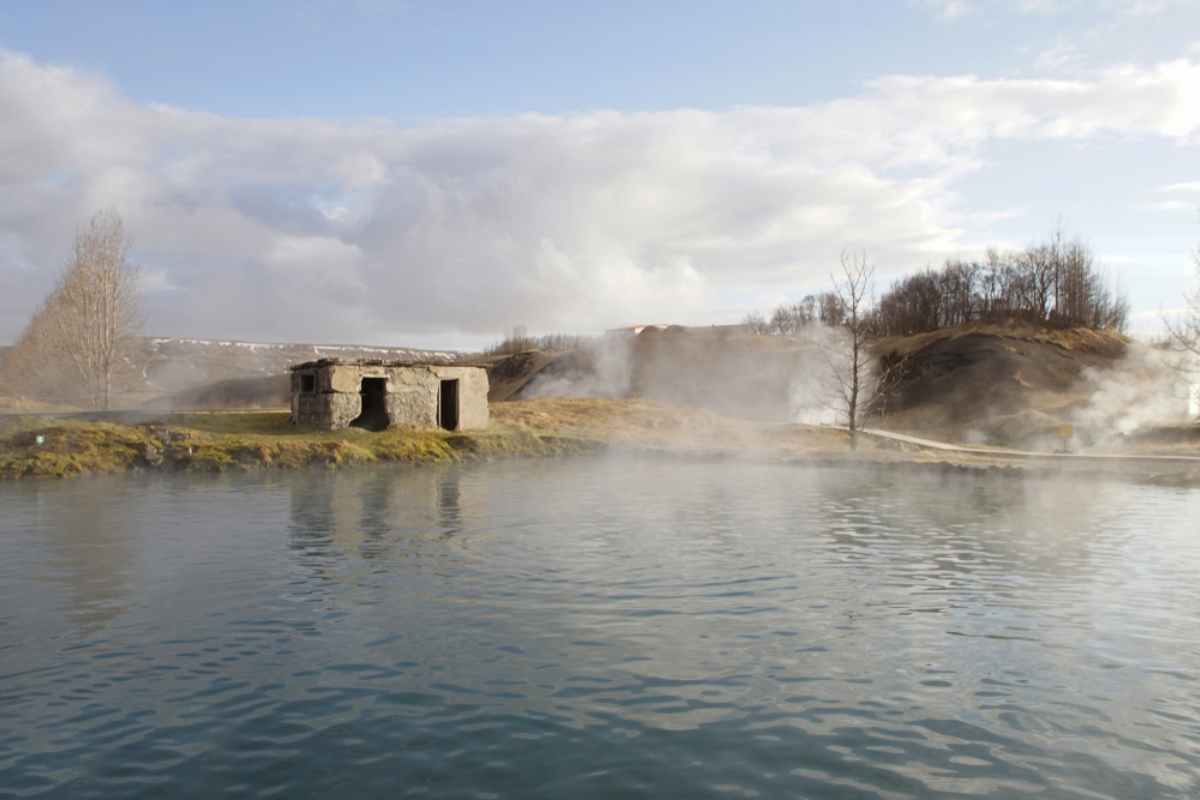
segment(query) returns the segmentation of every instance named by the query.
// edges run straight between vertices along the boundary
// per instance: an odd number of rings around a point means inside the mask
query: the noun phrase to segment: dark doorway
[[[446,430],[457,430],[459,422],[458,380],[442,380],[440,384],[439,399],[439,425]]]
[[[349,424],[354,427],[358,427],[373,431],[380,431],[386,429],[389,424],[389,418],[386,406],[386,388],[387,382],[385,378],[362,378],[361,393],[362,410],[360,415]]]

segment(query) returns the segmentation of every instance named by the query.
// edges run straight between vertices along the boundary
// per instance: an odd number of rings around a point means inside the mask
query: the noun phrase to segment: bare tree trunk
[[[1177,321],[1164,317],[1163,321],[1167,329],[1171,342],[1177,349],[1191,353],[1195,357],[1200,359],[1200,248],[1198,248],[1193,257],[1196,269],[1197,287],[1194,292],[1185,295],[1186,308],[1181,319]]]
[[[852,448],[855,444],[855,439],[857,428],[858,397],[860,389],[860,375],[857,367],[859,342],[855,339],[852,344],[851,375],[851,386],[848,407],[848,426],[850,430]]]
[[[864,393],[864,382],[868,379],[870,368],[867,346],[868,328],[867,307],[872,285],[874,270],[864,253],[856,254],[844,252],[841,258],[842,278],[833,277],[833,282],[842,314],[842,325],[849,337],[848,360],[843,365],[834,361],[834,377],[839,387],[846,414],[851,449],[856,449],[861,399]]]

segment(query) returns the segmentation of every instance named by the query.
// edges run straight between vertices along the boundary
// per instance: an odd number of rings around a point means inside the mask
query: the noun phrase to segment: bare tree
[[[54,360],[50,345],[51,336],[48,305],[44,303],[36,311],[19,337],[6,354],[3,375],[4,385],[17,396],[50,398],[57,397],[59,401],[75,399],[74,393],[61,391],[62,377],[50,362]]]
[[[831,357],[830,363],[842,404],[845,410],[852,449],[857,446],[856,438],[860,412],[866,400],[871,369],[868,341],[870,332],[869,301],[873,286],[874,269],[865,253],[842,252],[841,261],[842,278],[832,276],[834,292],[840,312],[840,324],[847,336],[845,352]]]
[[[758,312],[751,312],[744,317],[742,324],[753,334],[762,335],[768,334],[771,330],[771,326],[762,314]]]
[[[1118,287],[1110,289],[1097,267],[1090,247],[1079,241],[1068,241],[1058,232],[1046,243],[1033,246],[1020,253],[1004,253],[989,249],[986,262],[947,262],[942,269],[913,273],[896,282],[880,299],[878,310],[878,335],[904,335],[952,327],[975,321],[1000,322],[1014,319],[1037,325],[1123,330],[1128,320],[1129,306]]]
[[[129,239],[120,216],[111,210],[95,214],[85,229],[76,234],[72,258],[39,315],[46,332],[48,350],[71,365],[82,382],[86,399],[92,407],[107,409],[111,406],[114,374],[130,340],[141,328],[141,318],[137,294],[138,272],[128,261]]]
[[[807,294],[800,302],[781,304],[774,309],[769,319],[759,312],[752,312],[743,318],[743,325],[754,334],[792,337],[800,335],[810,326],[819,323],[826,326],[840,326],[844,318],[840,300],[834,292],[827,292],[820,295]]]
[[[1186,307],[1181,318],[1177,323],[1169,318],[1164,318],[1164,323],[1167,329],[1171,342],[1178,349],[1189,353],[1200,359],[1200,248],[1197,248],[1193,256],[1197,279],[1197,286],[1194,291],[1185,294]]]

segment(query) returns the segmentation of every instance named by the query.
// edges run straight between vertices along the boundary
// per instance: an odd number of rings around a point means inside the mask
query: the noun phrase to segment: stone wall
[[[361,396],[357,393],[334,393],[330,392],[311,394],[301,394],[294,391],[292,399],[292,422],[328,430],[344,429],[361,414],[362,409]]]
[[[490,419],[488,402],[489,382],[487,373],[485,369],[477,367],[430,366],[430,368],[438,381],[455,379],[459,380],[459,430],[483,429],[488,426]]]
[[[333,430],[345,428],[362,413],[361,387],[363,378],[384,378],[387,382],[385,402],[391,426],[401,425],[429,428],[438,427],[438,400],[441,380],[459,380],[459,430],[485,428],[489,422],[487,399],[488,383],[486,372],[483,368],[433,365],[411,366],[377,366],[350,364],[319,365],[292,373],[292,419],[295,423]],[[309,394],[301,390],[303,374],[315,376],[315,391]]]

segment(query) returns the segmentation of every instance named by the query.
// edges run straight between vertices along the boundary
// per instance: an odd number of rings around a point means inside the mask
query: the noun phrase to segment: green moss
[[[354,430],[332,432],[311,430],[290,425],[287,413],[265,412],[257,413],[216,413],[177,415],[162,423],[129,424],[67,420],[48,425],[44,419],[26,418],[10,419],[0,434],[0,478],[43,477],[67,477],[81,474],[122,472],[136,469],[211,472],[264,469],[292,469],[317,465],[331,467],[382,462],[435,463],[505,457],[531,457],[584,452],[601,446],[598,441],[548,436],[497,426],[485,431],[465,433],[396,429],[376,433]]]

